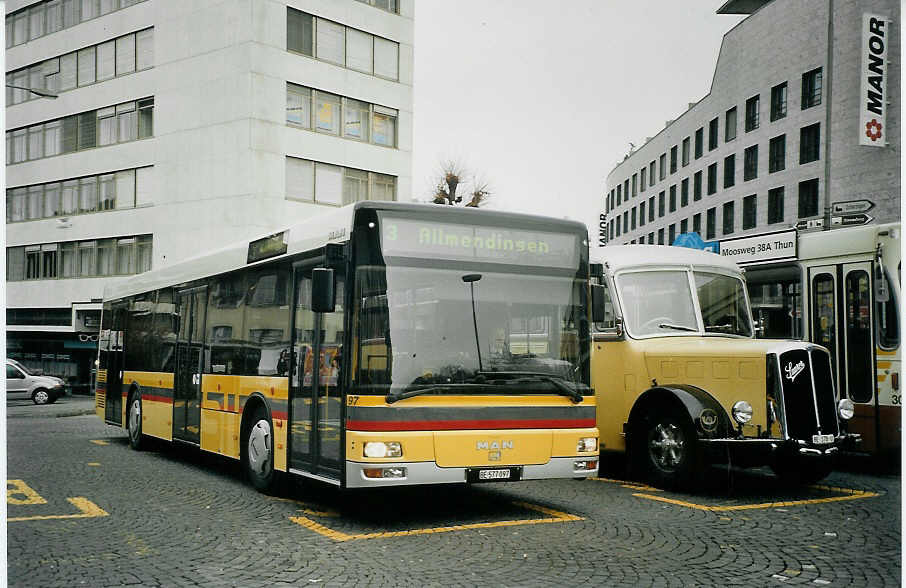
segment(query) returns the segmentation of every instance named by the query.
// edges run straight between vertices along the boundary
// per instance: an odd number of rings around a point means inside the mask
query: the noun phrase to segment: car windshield
[[[563,380],[572,385],[582,383],[584,372],[579,352],[582,282],[570,277],[500,273],[491,271],[473,272],[389,265],[358,267],[356,283],[356,384],[361,393],[380,393],[430,387],[438,393],[478,392],[492,384],[497,387],[550,392]]]
[[[617,276],[616,282],[622,304],[625,325],[630,334],[634,337],[670,334],[719,334],[750,337],[752,332],[742,281],[738,278],[721,274],[697,271],[693,272],[696,297],[702,313],[701,317],[697,316],[687,269],[644,271],[622,273]]]

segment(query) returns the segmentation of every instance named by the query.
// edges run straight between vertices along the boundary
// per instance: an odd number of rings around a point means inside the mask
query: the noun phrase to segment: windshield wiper
[[[584,398],[577,388],[570,386],[565,379],[543,373],[523,371],[505,371],[499,372],[487,371],[483,371],[478,374],[489,378],[498,377],[502,377],[510,379],[529,378],[550,383],[556,388],[558,394],[569,397],[573,403],[581,403]]]
[[[678,325],[666,323],[660,323],[657,328],[666,329],[671,329],[675,330],[693,332],[697,332],[698,329],[682,325]]]
[[[385,400],[389,405],[400,400],[420,395],[443,391],[448,389],[448,386],[444,385],[428,385],[428,386],[413,388],[411,387],[402,389],[395,392],[390,392],[385,396]]]

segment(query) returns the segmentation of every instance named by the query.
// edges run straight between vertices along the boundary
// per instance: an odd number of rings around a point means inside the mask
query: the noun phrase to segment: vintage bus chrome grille
[[[790,350],[780,354],[778,358],[780,380],[782,392],[787,434],[790,439],[809,441],[817,434],[838,434],[838,428],[829,358],[826,352],[816,348]]]

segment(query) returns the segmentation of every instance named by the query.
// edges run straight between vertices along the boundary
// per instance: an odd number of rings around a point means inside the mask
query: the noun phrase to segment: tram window
[[[879,346],[884,349],[894,349],[898,347],[899,343],[899,328],[897,306],[897,301],[892,289],[890,289],[890,294],[885,302],[876,302],[876,309],[878,336]],[[890,282],[889,274],[886,279]]]
[[[835,317],[836,313],[834,279],[830,274],[819,274],[813,278],[812,322],[814,331],[813,341],[828,348],[836,372],[837,342]]]
[[[801,286],[799,278],[762,282],[753,277],[748,280],[748,291],[753,315],[759,326],[755,336],[759,338],[797,339],[802,337],[801,328]]]
[[[847,376],[849,397],[856,402],[867,402],[871,400],[873,392],[871,321],[871,308],[870,304],[871,292],[868,272],[860,271],[851,271],[846,277],[846,290],[845,295],[846,305]]]

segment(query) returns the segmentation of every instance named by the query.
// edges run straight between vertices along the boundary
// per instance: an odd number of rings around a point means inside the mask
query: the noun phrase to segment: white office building
[[[724,36],[709,93],[626,157],[608,174],[597,245],[637,243],[672,244],[677,235],[693,231],[710,241],[788,229],[800,223],[813,226],[860,222],[858,218],[836,213],[834,204],[857,201],[848,211],[867,210],[872,223],[900,220],[900,3],[893,0],[813,0],[728,0],[717,13],[748,15]]]
[[[410,200],[411,192],[413,32],[414,0],[12,0],[6,1],[7,355],[68,379],[83,390],[90,382],[103,287],[124,276],[162,267],[231,242],[264,234],[336,206],[361,200]]]

